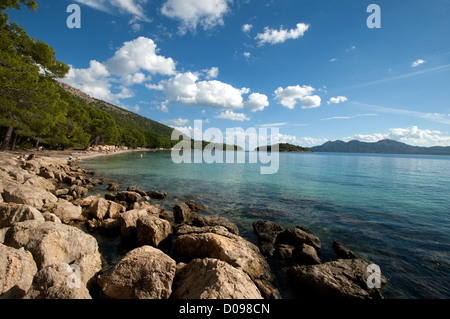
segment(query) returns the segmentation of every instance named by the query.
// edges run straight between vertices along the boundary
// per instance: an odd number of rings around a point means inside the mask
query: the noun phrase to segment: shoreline
[[[93,193],[94,185],[105,185],[107,180],[79,166],[76,160],[70,161],[66,159],[75,153],[81,158],[82,154],[69,150],[36,152],[36,160],[20,160],[21,152],[1,153],[0,216],[0,249],[13,256],[22,254],[17,248],[22,247],[27,257],[21,255],[20,260],[34,266],[22,266],[30,272],[24,288],[7,299],[16,298],[32,299],[52,296],[57,299],[98,299],[100,294],[112,299],[139,299],[143,298],[164,299],[278,299],[282,297],[275,285],[277,280],[268,261],[275,262],[289,280],[304,287],[299,296],[315,294],[324,289],[331,297],[366,298],[381,298],[381,289],[372,290],[362,287],[361,278],[367,277],[365,270],[368,264],[337,242],[337,260],[322,263],[320,259],[321,240],[303,227],[287,228],[268,221],[257,220],[252,226],[260,241],[258,246],[240,236],[238,227],[227,219],[216,216],[203,216],[198,213],[205,209],[201,204],[190,201],[176,203],[172,210],[165,210],[159,203],[168,196],[164,191],[145,191],[136,186],[128,185],[127,191],[119,191],[118,185],[109,185],[106,196]],[[54,282],[34,284],[36,280],[49,272],[64,279],[69,275],[60,269],[70,263],[81,267],[82,284],[80,289],[68,290]],[[127,252],[115,265],[102,264],[101,246],[105,241],[97,242],[94,232],[110,238],[112,243],[126,244]],[[333,274],[346,280],[348,286],[337,290],[332,281],[321,284],[309,271],[310,267],[321,276]],[[164,288],[155,290],[153,285],[142,287],[140,274],[152,273]],[[24,274],[6,273],[10,282],[23,280]],[[84,158],[92,158],[109,154],[98,152],[84,153]],[[147,150],[140,149],[111,152],[110,155]],[[209,269],[210,275],[200,278],[195,274]],[[48,236],[58,238],[58,247],[54,246]],[[0,296],[5,299],[5,292],[0,285]],[[53,250],[62,248],[61,252],[54,256]],[[84,223],[87,232],[77,226]],[[133,273],[131,288],[128,277]],[[34,243],[49,243],[37,247]],[[53,288],[50,293],[44,286]]]

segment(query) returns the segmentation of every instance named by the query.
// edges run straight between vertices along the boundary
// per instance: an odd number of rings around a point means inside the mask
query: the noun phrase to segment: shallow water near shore
[[[259,219],[271,220],[287,227],[298,225],[307,227],[322,240],[322,260],[327,261],[336,258],[331,248],[333,239],[339,241],[360,256],[377,264],[389,282],[383,292],[384,298],[450,298],[450,195],[450,156],[359,154],[317,153],[279,153],[279,173],[271,175],[260,175],[261,163],[249,164],[248,160],[243,164],[176,164],[172,161],[170,150],[142,153],[136,152],[84,159],[81,166],[97,172],[111,182],[119,182],[122,191],[132,184],[147,190],[163,190],[169,193],[168,199],[161,201],[151,200],[168,208],[180,201],[191,199],[208,207],[204,214],[215,214],[227,218],[236,223],[243,237],[255,243],[256,239],[251,223]],[[94,191],[106,193],[106,184]]]

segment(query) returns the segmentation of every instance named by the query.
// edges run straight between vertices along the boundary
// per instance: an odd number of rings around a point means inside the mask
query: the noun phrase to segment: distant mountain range
[[[299,146],[286,143],[282,143],[278,144],[275,144],[275,146],[278,145],[278,151],[281,152],[312,152],[310,149]],[[264,146],[255,148],[255,151],[264,151],[269,152],[271,151],[273,146],[269,145],[270,146]]]
[[[346,142],[340,140],[327,142],[320,146],[309,148],[315,152],[330,152],[353,153],[371,153],[394,154],[414,154],[437,155],[450,155],[450,147],[443,147],[439,146],[431,147],[425,147],[413,146],[393,140],[386,139],[374,143],[370,143],[354,140]]]

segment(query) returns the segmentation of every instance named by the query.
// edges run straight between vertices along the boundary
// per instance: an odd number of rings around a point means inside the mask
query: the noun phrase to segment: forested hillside
[[[9,21],[9,16],[4,12],[7,8],[20,10],[22,5],[35,11],[37,6],[34,0],[1,0],[0,5],[0,135],[1,150],[14,149],[19,145],[28,148],[37,147],[43,145],[51,149],[75,147],[84,148],[89,146],[103,144],[136,147],[172,147],[178,141],[171,141],[172,128],[96,99],[86,99],[71,93],[67,86],[62,85],[55,80],[64,77],[69,70],[69,66],[55,58],[55,51],[43,41],[33,39],[18,25]]]

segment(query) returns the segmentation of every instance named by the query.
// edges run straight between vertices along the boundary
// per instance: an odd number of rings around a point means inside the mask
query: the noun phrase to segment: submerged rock
[[[286,229],[282,226],[270,221],[259,220],[255,222],[252,225],[257,235],[260,246],[261,252],[266,256],[270,257],[274,254],[275,250],[275,242],[277,235]]]
[[[332,247],[337,256],[338,259],[353,259],[357,258],[357,255],[345,247],[342,243],[335,241],[333,241]]]

